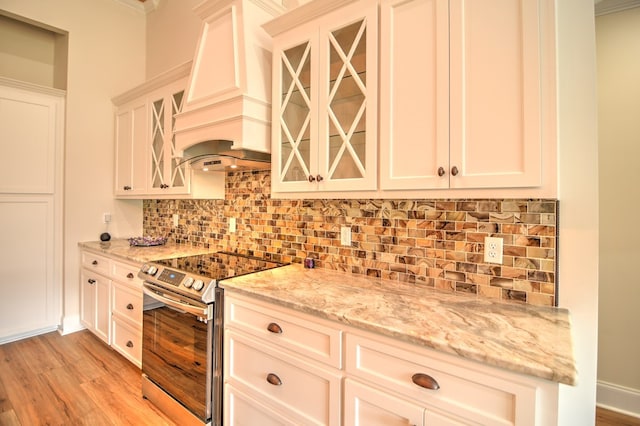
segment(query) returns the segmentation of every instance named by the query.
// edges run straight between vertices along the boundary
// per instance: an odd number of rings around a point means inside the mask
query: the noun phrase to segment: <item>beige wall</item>
[[[148,79],[176,66],[193,59],[202,22],[201,18],[193,12],[193,8],[203,0],[166,0],[159,2],[157,9],[148,14],[146,32],[147,38],[146,55],[146,75]]]
[[[636,393],[636,413],[640,416],[640,282],[635,269],[640,255],[640,229],[635,222],[637,213],[640,208],[640,168],[637,163],[640,158],[640,7],[621,12],[602,16],[596,19],[598,65],[600,189],[601,196],[600,203],[601,224],[600,229],[600,265],[598,371],[598,382],[606,387],[611,384],[628,388]],[[612,403],[599,388],[598,400],[606,404]]]
[[[141,202],[116,201],[113,197],[114,158],[113,115],[112,97],[144,81],[145,75],[145,15],[113,0],[59,0],[52,2],[13,0],[0,0],[1,9],[69,32],[67,105],[64,180],[64,262],[63,305],[65,332],[77,326],[79,311],[79,286],[78,241],[95,240],[105,229],[102,219],[102,212],[112,212],[113,221],[109,228],[112,235],[122,237],[139,234],[142,226]]]

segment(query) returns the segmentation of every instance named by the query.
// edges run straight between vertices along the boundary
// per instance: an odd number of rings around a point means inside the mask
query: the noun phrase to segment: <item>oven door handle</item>
[[[208,318],[208,307],[201,308],[197,306],[190,304],[185,303],[166,297],[159,293],[151,289],[149,289],[143,285],[143,293],[167,305],[168,306],[181,311],[186,312],[195,316],[204,318]]]

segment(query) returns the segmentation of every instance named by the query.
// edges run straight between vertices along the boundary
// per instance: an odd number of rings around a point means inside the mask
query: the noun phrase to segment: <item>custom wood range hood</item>
[[[177,154],[183,153],[183,161],[202,160],[204,146],[213,155],[235,156],[240,159],[249,157],[248,153],[269,153],[271,142],[271,38],[260,25],[286,11],[282,5],[270,0],[206,0],[193,9],[203,20],[201,31],[186,91],[182,112],[176,114],[174,130]]]

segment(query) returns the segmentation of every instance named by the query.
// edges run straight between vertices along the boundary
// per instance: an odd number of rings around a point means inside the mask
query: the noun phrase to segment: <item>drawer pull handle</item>
[[[127,340],[126,346],[130,348],[132,348],[134,346],[133,342],[129,340],[128,342]]]
[[[94,279],[88,279],[88,283],[92,285],[96,283],[96,280]]]
[[[269,384],[276,386],[280,386],[282,385],[282,381],[281,380],[276,374],[270,373],[269,372],[266,379]]]
[[[273,323],[273,322],[268,325],[267,330],[275,334],[282,334],[283,331],[281,327],[276,323]]]
[[[430,376],[426,374],[421,373],[417,373],[412,376],[413,383],[421,387],[432,390],[436,390],[440,388],[440,386],[436,380]]]
[[[134,307],[130,302],[126,307],[126,309],[131,310],[135,309],[134,308]]]
[[[134,278],[134,274],[130,272],[129,272],[126,277],[130,279],[133,279]]]
[[[97,264],[98,266],[98,261],[97,260],[93,260],[92,263],[92,265],[96,266]]]

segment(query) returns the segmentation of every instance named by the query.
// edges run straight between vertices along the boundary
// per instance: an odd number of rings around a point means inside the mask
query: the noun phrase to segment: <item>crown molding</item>
[[[595,5],[595,15],[597,16],[609,14],[619,12],[636,7],[640,7],[640,0],[596,0]]]
[[[118,2],[141,12],[146,14],[154,10],[158,7],[160,0],[115,0]]]

